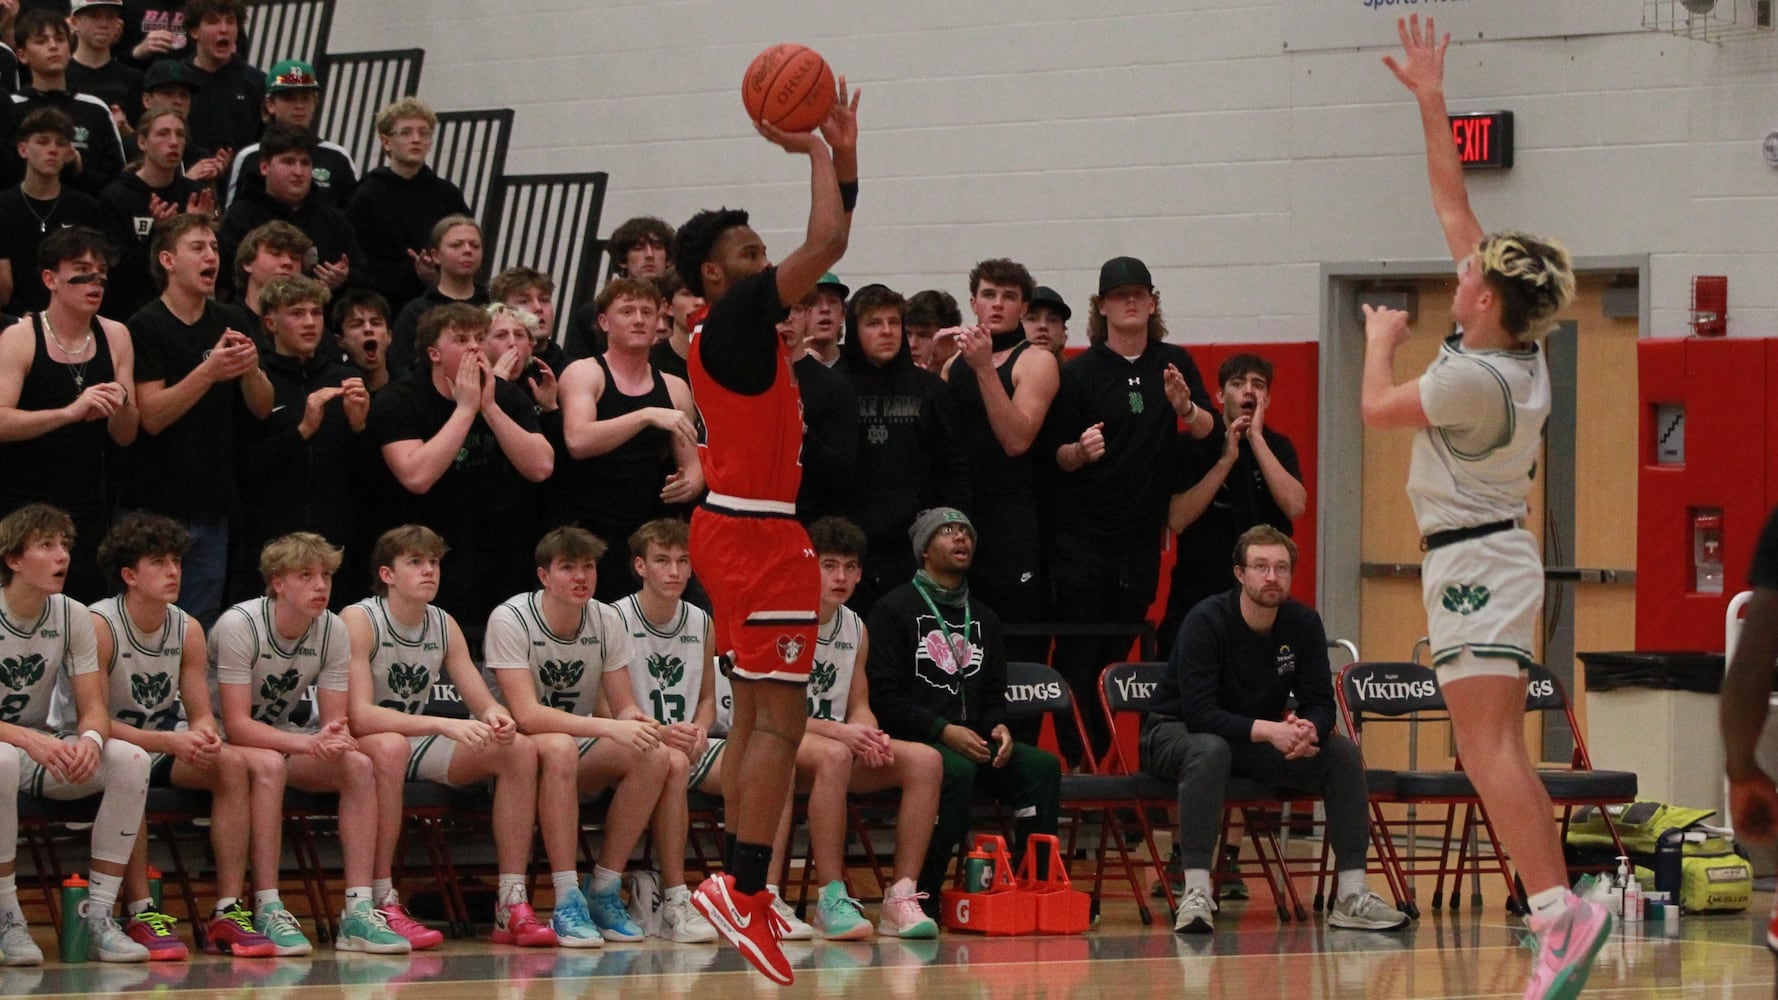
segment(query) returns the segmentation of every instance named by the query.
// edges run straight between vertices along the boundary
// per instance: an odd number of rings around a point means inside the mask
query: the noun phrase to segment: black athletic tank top
[[[1008,456],[993,432],[974,372],[960,357],[949,369],[949,383],[957,409],[967,456],[970,464],[976,510],[999,509],[1006,502],[1034,503],[1034,471],[1031,458],[1033,449],[1020,456]],[[1021,341],[996,368],[996,375],[1010,398],[1013,393],[1013,370],[1021,354],[1033,345]]]
[[[0,444],[0,501],[8,510],[32,501],[48,502],[72,511],[102,507],[105,502],[110,441],[105,420],[90,420],[67,425],[28,440]],[[32,411],[57,409],[71,404],[86,387],[116,380],[107,338],[96,316],[90,321],[95,353],[84,363],[72,365],[50,359],[41,314],[30,316],[35,342],[34,360],[20,388],[17,409]]]
[[[648,426],[608,453],[559,466],[552,485],[559,520],[574,519],[595,530],[618,528],[628,531],[655,516],[661,505],[659,495],[663,485],[663,458],[671,452],[671,433]],[[651,367],[651,386],[643,395],[625,396],[619,389],[604,355],[593,357],[605,375],[605,388],[595,408],[598,421],[607,421],[646,408],[675,406],[661,372]]]

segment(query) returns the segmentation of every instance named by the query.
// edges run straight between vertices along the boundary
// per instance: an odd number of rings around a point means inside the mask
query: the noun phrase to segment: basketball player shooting
[[[809,158],[812,203],[804,242],[774,266],[744,211],[728,209],[700,211],[677,232],[675,262],[688,287],[710,303],[701,317],[694,316],[689,365],[691,382],[706,429],[701,458],[709,493],[691,519],[692,562],[712,601],[714,645],[733,683],[734,700],[725,771],[725,810],[732,839],[724,874],[703,880],[692,902],[757,970],[787,986],[794,974],[777,941],[780,931],[766,884],[775,829],[790,789],[805,721],[807,681],[815,648],[820,584],[817,562],[806,532],[793,515],[800,480],[801,404],[791,365],[797,346],[780,338],[776,325],[842,257],[847,247],[857,189],[857,93],[849,95],[842,75],[833,106],[816,131],[792,133],[756,122],[760,134],[789,153]]]

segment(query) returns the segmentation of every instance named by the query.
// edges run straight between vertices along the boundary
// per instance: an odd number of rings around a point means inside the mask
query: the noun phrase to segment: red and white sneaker
[[[492,943],[514,945],[521,947],[556,947],[557,937],[554,931],[537,917],[528,902],[520,902],[509,905],[497,905],[495,915],[495,927],[492,934]]]
[[[779,922],[772,910],[773,897],[768,889],[752,894],[735,893],[733,875],[722,874],[705,878],[692,894],[692,904],[754,967],[768,978],[782,985],[791,985],[794,980],[792,969],[779,944]]]
[[[392,892],[377,909],[383,914],[390,929],[408,941],[412,950],[416,951],[435,948],[445,940],[443,932],[426,926],[411,916],[399,900],[399,896]]]
[[[151,909],[130,917],[124,929],[128,937],[147,948],[149,961],[183,961],[189,958],[188,948],[172,928],[177,922],[175,918]]]

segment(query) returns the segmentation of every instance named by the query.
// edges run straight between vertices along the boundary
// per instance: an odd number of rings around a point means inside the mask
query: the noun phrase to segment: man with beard
[[[1177,447],[1180,480],[1194,485],[1169,501],[1168,528],[1177,535],[1177,560],[1172,572],[1167,609],[1159,631],[1159,649],[1169,651],[1182,619],[1199,601],[1234,585],[1221,563],[1221,554],[1231,549],[1241,532],[1258,524],[1269,524],[1287,536],[1293,533],[1292,522],[1306,511],[1307,495],[1292,442],[1265,424],[1271,398],[1272,364],[1257,355],[1242,352],[1225,360],[1218,370],[1221,433],[1200,441],[1180,438]]]
[[[970,273],[970,306],[978,325],[940,332],[956,340],[958,353],[944,369],[958,422],[954,425],[968,463],[979,543],[972,578],[982,598],[1009,623],[1030,623],[1043,620],[1043,584],[1040,571],[1041,538],[1032,447],[1041,433],[1058,385],[1058,366],[1053,355],[1028,343],[1022,322],[1035,287],[1027,268],[1007,258],[981,261]],[[1040,637],[1014,641],[1013,659],[1044,661],[1048,642]]]
[[[917,566],[917,553],[911,553],[900,541],[920,510],[938,505],[962,508],[970,506],[970,474],[959,437],[951,399],[940,378],[915,366],[900,327],[906,300],[881,284],[861,287],[849,305],[850,332],[841,348],[841,369],[851,383],[858,402],[858,467],[857,504],[851,519],[865,530],[868,540],[863,576],[849,606],[865,614],[880,596],[911,577]]]
[[[1177,783],[1185,888],[1175,921],[1176,933],[1211,933],[1216,905],[1212,898],[1210,866],[1221,828],[1226,785],[1235,776],[1323,795],[1338,875],[1335,905],[1328,915],[1329,927],[1388,931],[1406,926],[1410,919],[1365,887],[1366,855],[1369,842],[1368,798],[1363,760],[1355,743],[1334,731],[1334,698],[1322,623],[1316,611],[1287,597],[1298,550],[1293,541],[1270,526],[1260,524],[1241,535],[1233,550],[1233,572],[1239,588],[1203,601],[1187,616],[1143,727],[1140,746],[1143,771]]]
[[[877,600],[866,618],[869,643],[866,667],[871,700],[879,725],[891,738],[933,745],[944,761],[937,821],[917,884],[927,913],[936,917],[944,876],[970,826],[971,803],[977,788],[990,795],[1015,816],[1015,844],[1024,845],[1032,833],[1056,834],[1061,770],[1056,756],[1015,740],[1006,723],[1006,656],[998,615],[970,594],[967,579],[975,549],[975,531],[969,519],[956,508],[940,507],[920,512],[908,533],[922,566],[910,580]]]

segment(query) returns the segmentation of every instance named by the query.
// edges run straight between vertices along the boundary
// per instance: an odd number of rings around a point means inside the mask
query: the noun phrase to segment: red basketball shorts
[[[711,598],[714,651],[731,659],[733,676],[750,680],[773,680],[804,684],[808,680],[817,638],[820,585],[818,563],[804,526],[790,517],[736,516],[701,507],[692,514],[690,552],[694,571]]]

